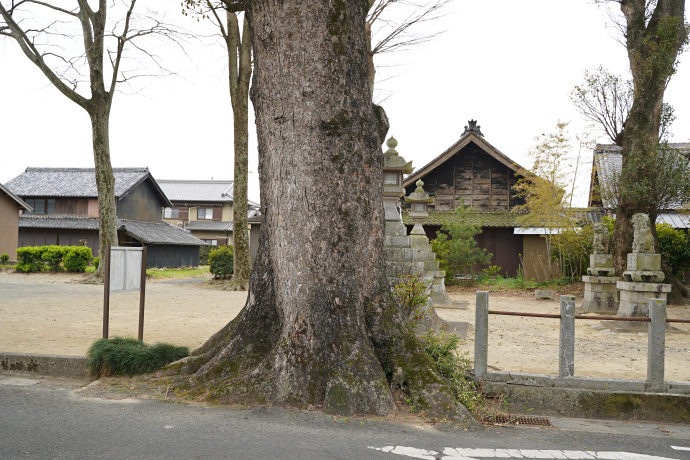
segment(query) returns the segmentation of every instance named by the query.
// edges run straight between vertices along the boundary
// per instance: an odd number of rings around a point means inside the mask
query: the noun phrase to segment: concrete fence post
[[[475,329],[474,371],[477,377],[481,377],[487,372],[488,358],[488,305],[488,291],[476,291]]]
[[[647,385],[648,389],[655,392],[664,392],[665,355],[665,343],[666,321],[667,317],[666,308],[666,301],[662,299],[649,298],[649,313],[651,321],[649,325],[648,336]]]
[[[574,376],[574,360],[575,328],[575,297],[562,295],[560,298],[560,312],[561,316],[560,325],[559,348],[559,377],[570,377]]]

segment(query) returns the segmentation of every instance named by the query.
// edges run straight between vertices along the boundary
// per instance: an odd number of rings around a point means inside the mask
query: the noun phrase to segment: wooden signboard
[[[147,247],[132,247],[106,246],[103,254],[104,272],[104,301],[103,324],[103,337],[108,339],[109,317],[109,302],[111,293],[140,291],[140,299],[138,339],[143,340],[144,309],[145,301],[146,262]]]

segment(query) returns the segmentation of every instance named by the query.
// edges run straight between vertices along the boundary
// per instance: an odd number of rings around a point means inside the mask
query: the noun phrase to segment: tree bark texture
[[[621,274],[626,268],[627,253],[631,251],[633,239],[632,215],[640,212],[649,214],[652,226],[659,211],[648,194],[644,193],[645,187],[652,187],[656,172],[649,167],[646,158],[653,155],[658,142],[664,93],[669,80],[675,72],[677,56],[687,38],[684,20],[685,0],[659,0],[650,16],[646,16],[646,0],[621,0],[621,8],[626,21],[626,42],[634,86],[633,103],[622,134],[622,150],[623,160],[620,193],[612,241],[615,268]]]
[[[248,186],[248,93],[251,75],[251,33],[246,15],[241,37],[236,13],[227,12],[227,31],[226,40],[229,62],[229,83],[233,115],[234,141],[234,173],[233,196],[233,221],[234,263],[233,278],[230,284],[232,289],[248,289],[251,266],[249,245],[247,192]]]
[[[253,267],[247,304],[239,315],[178,366],[193,378],[180,380],[178,388],[191,394],[228,402],[239,400],[316,408],[339,414],[365,413],[386,414],[395,408],[390,386],[407,392],[419,406],[439,415],[456,418],[467,412],[453,399],[445,382],[433,369],[433,364],[406,324],[401,310],[393,304],[384,271],[382,181],[383,154],[380,147],[387,129],[384,112],[370,103],[365,35],[366,0],[316,2],[255,0],[248,11],[255,54],[254,78],[251,95],[256,114],[263,221],[257,258]]]

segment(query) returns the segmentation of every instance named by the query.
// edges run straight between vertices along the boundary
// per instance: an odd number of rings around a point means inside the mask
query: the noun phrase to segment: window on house
[[[200,220],[212,220],[213,218],[213,208],[197,208],[197,219]]]
[[[215,246],[218,245],[218,241],[215,239],[205,239],[201,241],[203,241],[208,244]]]
[[[26,211],[26,214],[39,215],[50,215],[55,214],[55,199],[33,198],[23,200],[34,209],[30,212]]]
[[[179,219],[180,217],[180,209],[176,207],[172,208],[168,207],[166,207],[164,211],[164,218],[169,219]]]

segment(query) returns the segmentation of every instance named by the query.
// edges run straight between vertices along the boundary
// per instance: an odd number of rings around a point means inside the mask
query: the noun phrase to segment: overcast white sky
[[[383,104],[392,125],[389,133],[399,141],[398,152],[419,169],[458,140],[469,119],[477,119],[487,140],[502,152],[525,167],[531,166],[527,153],[537,135],[553,131],[557,120],[572,120],[573,131],[579,131],[584,123],[568,101],[571,88],[581,81],[584,69],[592,70],[601,65],[619,74],[628,72],[627,54],[603,7],[595,5],[592,0],[453,0],[444,18],[434,26],[447,30],[442,36],[421,48],[388,57],[403,65],[380,70],[380,74],[398,75],[380,85],[393,93]],[[111,150],[113,167],[149,167],[155,179],[233,179],[232,122],[224,53],[220,46],[189,47],[190,60],[162,49],[170,67],[176,68],[184,78],[150,79],[140,84],[138,94],[116,94],[111,119]],[[28,167],[93,167],[90,127],[87,113],[53,89],[40,72],[21,54],[14,42],[0,40],[0,183],[5,183]],[[672,128],[672,142],[690,142],[690,58],[688,53],[682,55],[679,70],[667,89],[665,100],[675,107],[677,119]],[[259,201],[255,135],[250,142],[250,199]],[[585,206],[592,152],[587,152],[587,169],[577,180],[581,192],[575,204]],[[179,15],[178,2],[170,2],[170,15]],[[187,27],[199,27],[190,20]]]

